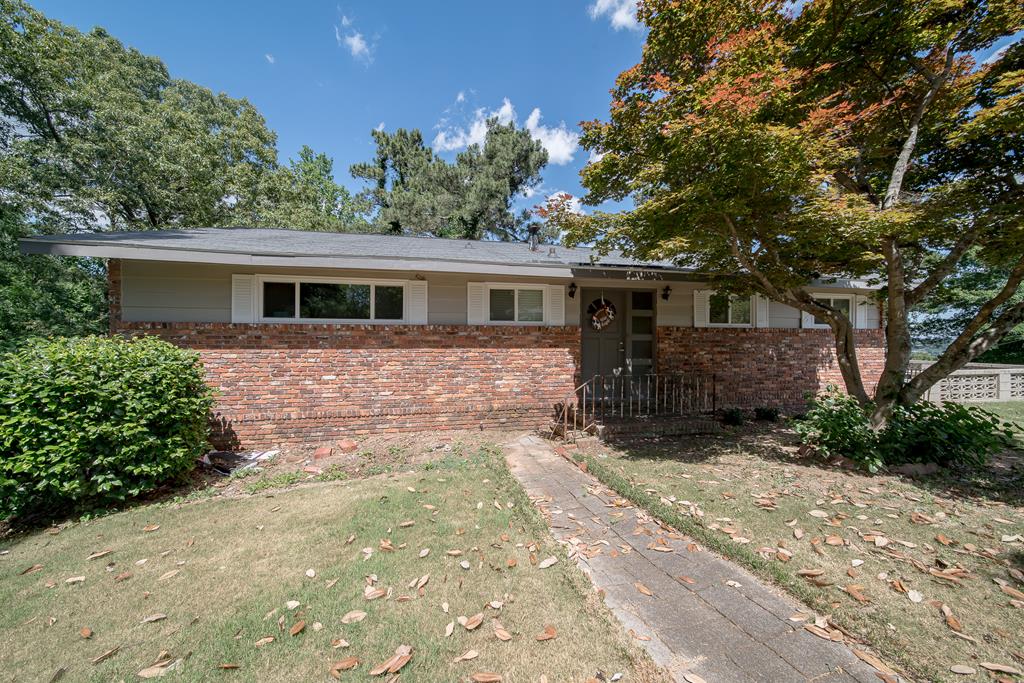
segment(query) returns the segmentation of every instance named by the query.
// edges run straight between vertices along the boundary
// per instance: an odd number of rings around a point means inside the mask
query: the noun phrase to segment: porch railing
[[[641,418],[660,416],[684,416],[715,412],[717,400],[714,376],[694,373],[675,374],[615,375],[596,375],[580,385],[559,407],[556,424],[561,427],[563,437],[590,430],[597,425],[614,419]]]

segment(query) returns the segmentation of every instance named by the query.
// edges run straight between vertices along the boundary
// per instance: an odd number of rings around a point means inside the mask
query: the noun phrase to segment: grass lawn
[[[0,651],[0,681],[48,680],[62,668],[67,681],[136,680],[140,671],[159,661],[172,663],[167,680],[329,681],[332,664],[355,656],[359,667],[338,674],[341,680],[371,680],[370,670],[392,657],[399,646],[411,646],[412,659],[400,670],[401,681],[468,681],[477,672],[496,672],[505,681],[588,681],[600,671],[607,677],[622,671],[625,681],[665,681],[608,616],[578,570],[570,565],[493,447],[462,458],[448,458],[408,472],[361,480],[315,483],[287,489],[204,497],[184,505],[149,505],[85,522],[0,541]],[[468,631],[459,620],[482,614],[479,627]],[[361,622],[343,619],[353,610],[367,613]],[[542,570],[538,565],[553,555],[559,562]],[[546,630],[555,637],[538,640]]]
[[[990,402],[974,404],[997,415],[1003,419],[1015,424],[1023,440],[1024,438],[1024,401],[1007,401],[1003,402]]]
[[[886,660],[920,678],[935,680],[993,680],[981,663],[995,663],[1024,670],[1024,510],[1024,453],[1006,454],[981,476],[962,478],[941,474],[920,481],[890,476],[868,476],[796,457],[796,438],[786,429],[751,426],[723,436],[654,440],[616,447],[594,444],[582,447],[590,470],[619,493],[650,510],[656,516],[775,582],[879,651]],[[951,673],[952,665],[966,665],[977,672],[974,676]]]

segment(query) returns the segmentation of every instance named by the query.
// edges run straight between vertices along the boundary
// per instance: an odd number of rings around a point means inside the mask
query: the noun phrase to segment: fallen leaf
[[[478,657],[479,653],[475,650],[470,649],[458,657],[454,658],[453,663],[458,663],[462,661],[466,661],[474,659]]]
[[[160,621],[166,619],[166,614],[160,613],[156,613],[151,615],[144,618],[140,623],[152,623]]]
[[[972,675],[976,673],[976,669],[966,665],[959,664],[955,664],[950,667],[950,671],[957,674],[962,675]]]
[[[635,588],[641,593],[645,595],[653,597],[653,592],[642,583],[638,581],[634,583]]]
[[[453,621],[446,626],[445,633],[445,637],[449,637],[453,634],[454,630],[455,622]]]
[[[329,673],[334,679],[341,679],[341,672],[351,670],[357,667],[360,662],[358,658],[353,656],[350,656],[331,665]]]
[[[557,563],[557,558],[553,556],[549,556],[549,557],[543,560],[537,565],[539,569],[545,569],[550,567]]]
[[[986,662],[982,662],[978,664],[983,668],[987,670],[1001,673],[1005,673],[1017,676],[1024,676],[1024,672],[1012,666],[995,663]]]
[[[896,672],[886,665],[877,657],[867,652],[855,648],[851,648],[855,656],[867,663],[879,671],[889,676],[897,676]]]
[[[908,598],[915,603],[919,603],[923,601],[923,595],[919,591],[913,590],[909,590],[907,593]]]
[[[72,584],[81,583],[85,581],[86,576],[78,576],[74,577],[71,577],[65,580],[65,584]]]
[[[348,624],[357,623],[363,620],[367,615],[366,611],[354,610],[347,613],[340,619],[343,624]]]
[[[98,551],[91,554],[87,557],[87,560],[91,560],[101,558],[113,553],[113,549],[103,549],[105,550]]]
[[[557,636],[557,632],[555,628],[550,625],[546,625],[543,632],[535,637],[537,641],[544,641],[548,640],[553,639]]]
[[[473,683],[500,683],[504,680],[499,674],[490,672],[475,672],[470,678]]]
[[[92,637],[93,633],[91,629],[87,627],[83,627],[79,632],[80,636],[84,639],[88,639]]]
[[[299,620],[290,628],[289,632],[292,637],[295,637],[305,629],[306,623],[304,620]]]
[[[945,604],[941,604],[940,610],[948,627],[957,632],[962,632],[963,628],[961,623],[958,618],[953,615],[951,608]]]
[[[116,646],[101,654],[95,658],[91,660],[91,664],[97,664],[115,655],[119,650],[120,646]]]
[[[236,670],[241,668],[239,664],[231,663],[222,663],[217,666],[218,669],[227,670]]]
[[[494,633],[497,638],[502,641],[506,642],[512,639],[512,635],[502,626],[496,621],[494,623]]]
[[[163,581],[172,578],[178,574],[181,570],[175,569],[167,572],[162,575],[158,578],[158,581]]]
[[[161,525],[155,524],[151,524],[144,527],[143,526],[143,531],[148,533],[149,532],[153,532],[159,529]]]
[[[480,626],[482,622],[484,617],[484,613],[480,613],[468,618],[463,625],[466,630],[473,630]]]
[[[412,648],[407,645],[400,645],[395,651],[394,655],[389,659],[370,670],[369,675],[376,676],[386,673],[396,673],[408,663],[412,657]]]
[[[272,636],[268,636],[258,640],[254,642],[255,647],[259,648],[273,642],[276,639]]]
[[[25,575],[33,573],[40,571],[45,567],[41,564],[35,564],[29,567],[28,567],[20,572],[19,575]]]

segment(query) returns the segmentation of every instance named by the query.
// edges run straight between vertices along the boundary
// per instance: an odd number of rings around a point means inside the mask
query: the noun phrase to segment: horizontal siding
[[[373,279],[415,279],[419,273],[400,271],[341,271],[330,269],[292,269],[122,260],[122,319],[127,322],[231,322],[231,274],[254,274],[301,275],[325,277],[353,277]],[[451,274],[424,274],[428,287],[428,324],[467,324],[467,283],[471,281],[516,282],[539,284],[568,284],[563,281],[544,279]],[[565,296],[566,325],[579,325],[579,311],[575,301]]]
[[[788,305],[773,301],[769,301],[769,327],[774,328],[800,328],[801,314],[799,310]]]

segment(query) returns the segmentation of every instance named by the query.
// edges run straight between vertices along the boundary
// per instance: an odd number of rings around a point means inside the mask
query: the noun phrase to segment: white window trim
[[[852,294],[842,294],[820,293],[810,292],[811,297],[815,299],[828,299],[832,301],[839,299],[843,299],[848,300],[850,304],[849,317],[850,322],[854,329],[858,327],[857,320],[856,295]],[[806,313],[802,316],[804,329],[831,329],[828,324],[821,324],[815,323],[815,317],[812,313]]]
[[[707,299],[707,309],[706,314],[708,327],[725,328],[750,328],[754,327],[756,312],[756,301],[753,295],[749,296],[750,304],[750,323],[716,323],[711,321],[711,298],[719,294],[713,290],[709,292]],[[729,316],[731,319],[732,301],[735,298],[740,298],[735,295],[729,295]]]
[[[484,292],[483,311],[485,324],[489,325],[528,326],[544,326],[548,325],[550,313],[547,299],[548,295],[544,284],[536,284],[489,282],[484,284]],[[517,319],[519,315],[519,290],[539,291],[542,297],[542,321],[496,321],[491,319],[490,300],[490,292],[494,289],[514,289],[514,314]]]
[[[397,280],[379,279],[268,275],[256,274],[256,285],[255,308],[257,322],[262,323],[329,324],[372,324],[376,325],[393,324],[406,324],[410,317],[408,280]],[[300,310],[299,297],[299,283],[335,284],[371,285],[370,307],[371,319],[308,318],[296,317],[292,318],[264,317],[263,313],[264,283],[295,283],[295,310],[297,316]],[[401,319],[374,319],[375,309],[374,285],[386,286],[400,286],[403,290],[403,314]]]

